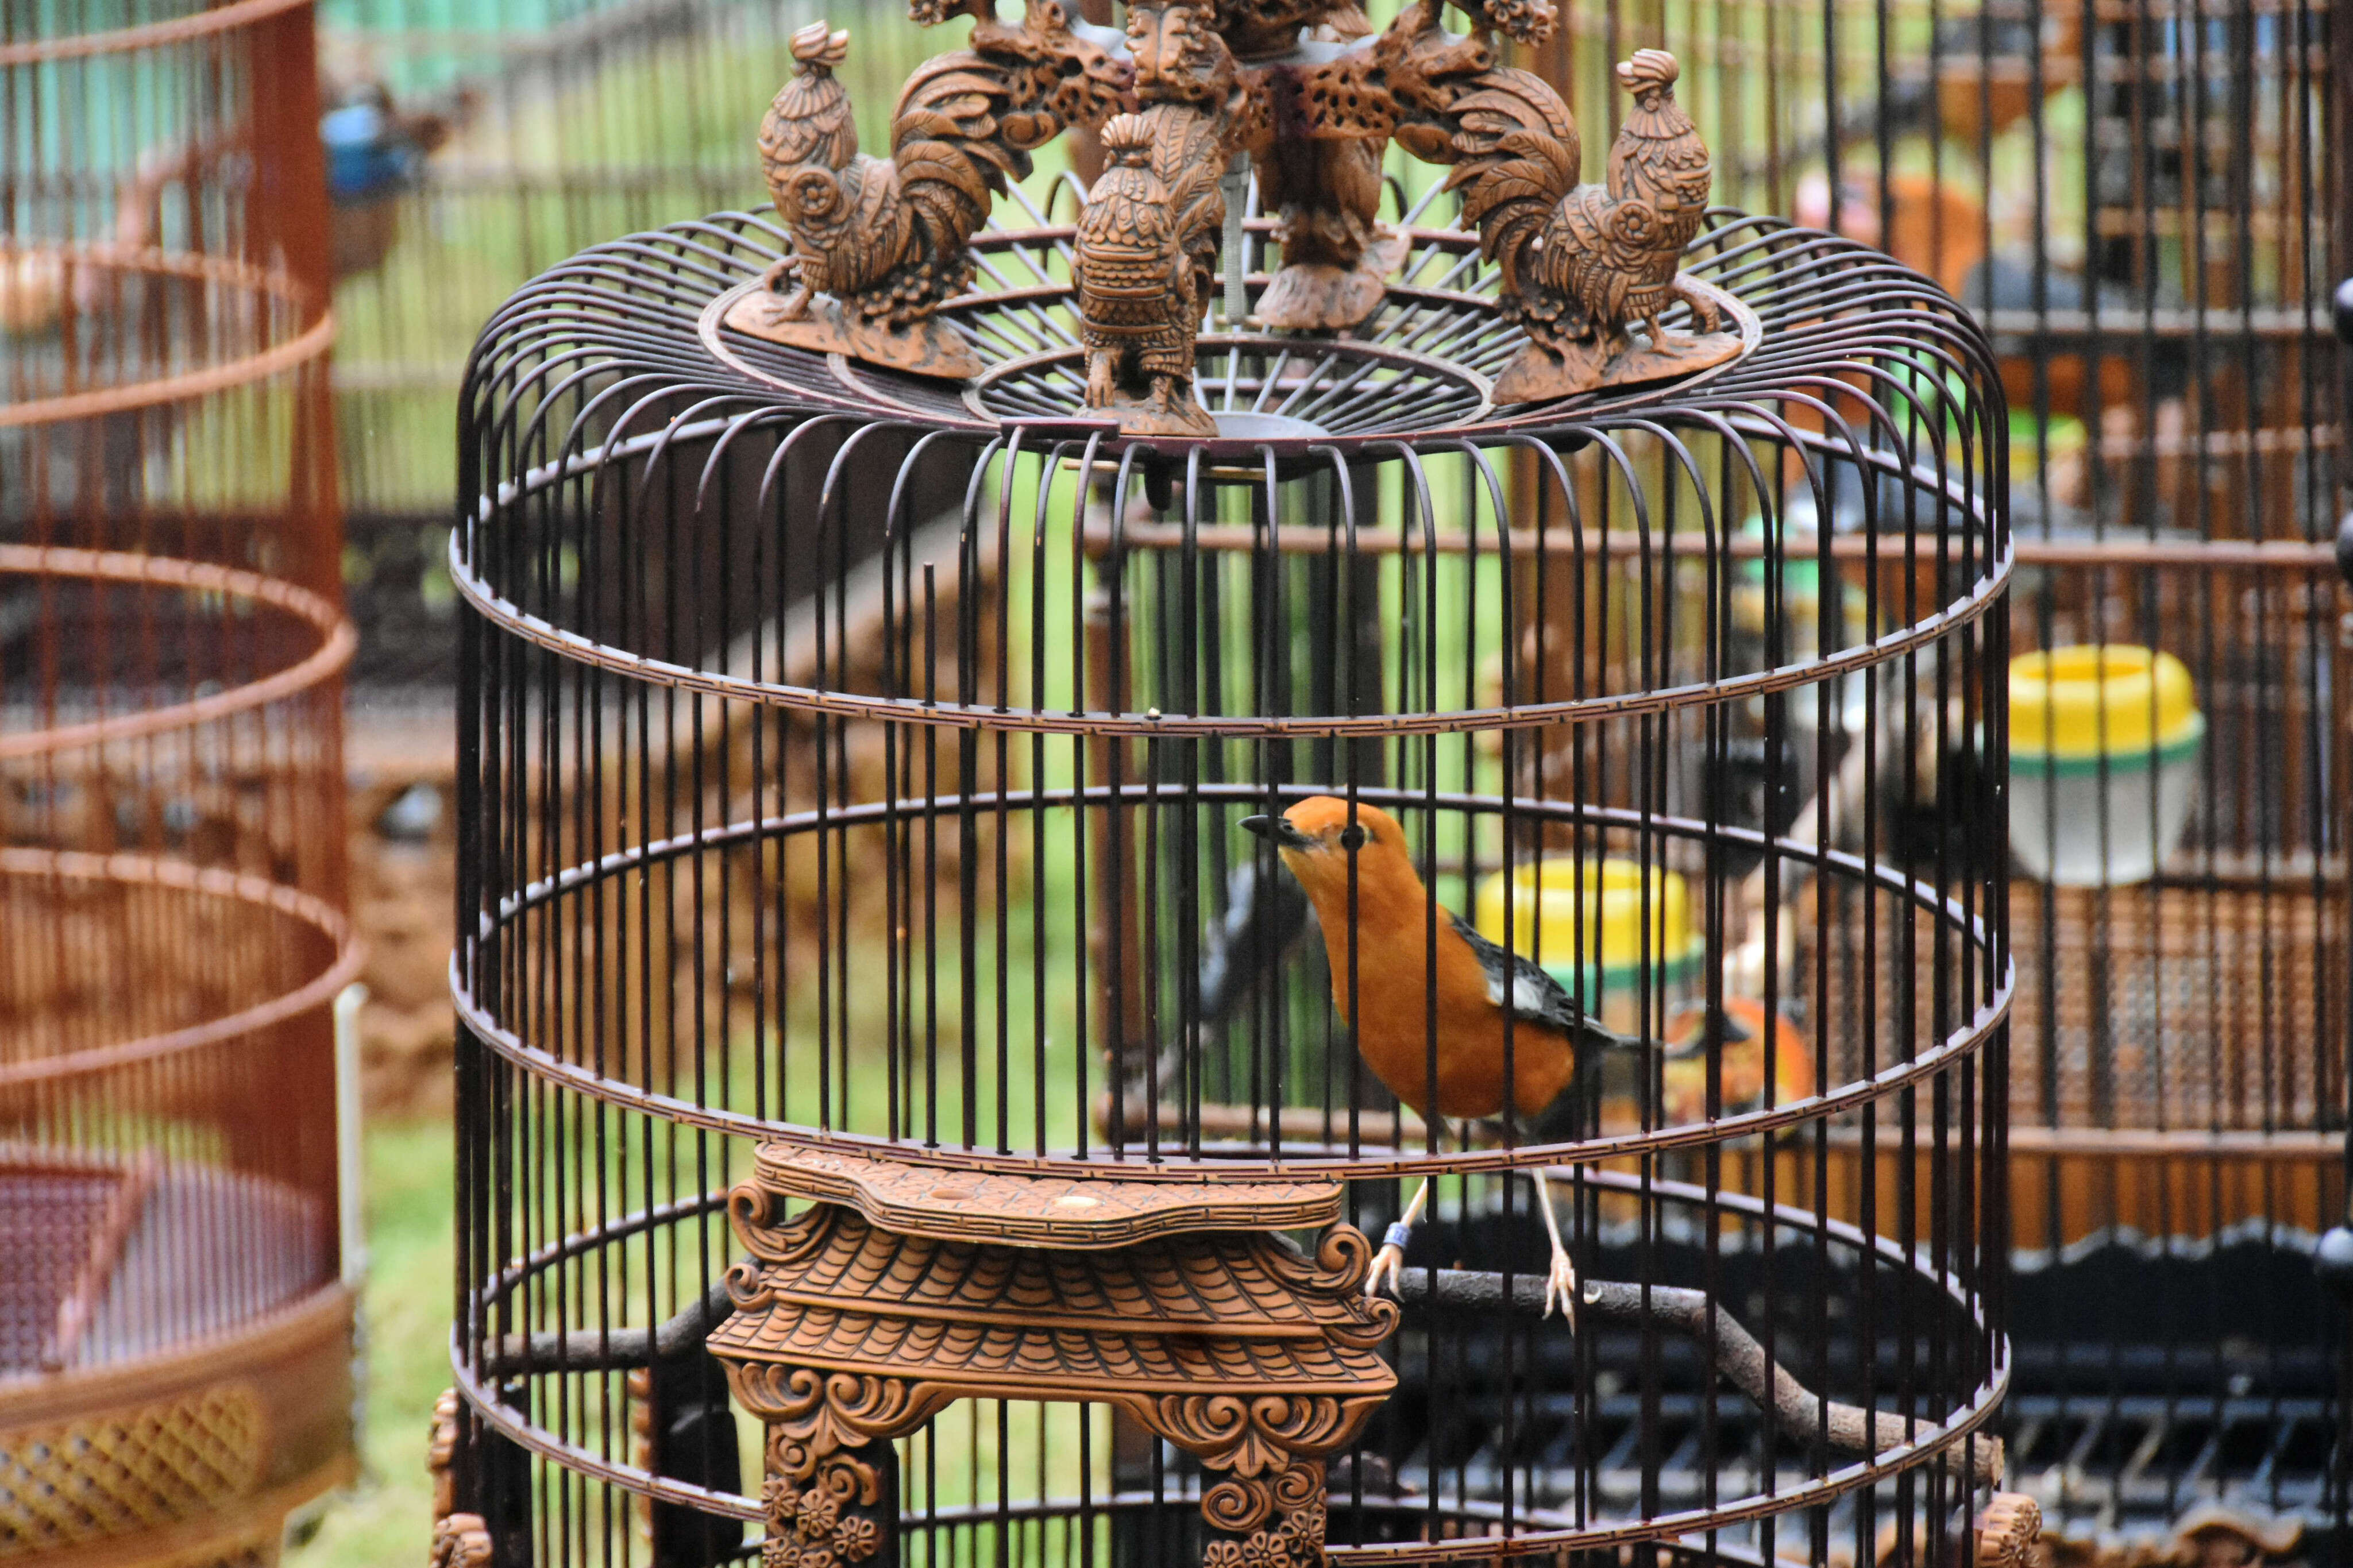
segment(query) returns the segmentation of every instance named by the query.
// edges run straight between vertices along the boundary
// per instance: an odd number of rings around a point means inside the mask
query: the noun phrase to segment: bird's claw
[[[1364,1293],[1368,1299],[1383,1295],[1383,1282],[1386,1278],[1388,1287],[1387,1294],[1394,1300],[1401,1274],[1403,1257],[1403,1248],[1394,1244],[1386,1244],[1377,1250],[1364,1284]]]
[[[1544,1316],[1548,1320],[1557,1304],[1566,1321],[1573,1331],[1576,1325],[1576,1308],[1578,1291],[1578,1280],[1573,1263],[1566,1252],[1556,1250],[1553,1256],[1546,1284]]]

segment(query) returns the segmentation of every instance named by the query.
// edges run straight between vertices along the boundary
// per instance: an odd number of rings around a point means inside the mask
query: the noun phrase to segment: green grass
[[[450,1382],[446,1346],[450,1316],[454,1199],[451,1132],[446,1121],[373,1123],[365,1138],[369,1274],[362,1300],[366,1349],[362,1479],[353,1489],[332,1500],[313,1537],[284,1558],[289,1568],[412,1568],[428,1556],[432,1501],[424,1459],[434,1400]]]
[[[363,1474],[354,1487],[322,1501],[311,1536],[285,1555],[287,1568],[412,1568],[427,1555],[433,1501],[424,1462],[434,1400],[451,1382],[446,1349],[451,1297],[453,1184],[451,1138],[445,1121],[375,1123],[365,1136],[370,1266],[363,1306],[365,1339]],[[995,1496],[1000,1447],[997,1408],[959,1405],[913,1442],[907,1456],[909,1496],[917,1508],[930,1502],[945,1507]],[[1050,1414],[1018,1410],[1006,1436],[1003,1455],[1016,1499],[1039,1488],[1066,1496],[1079,1489],[1075,1409],[1057,1406]],[[746,1486],[756,1486],[760,1450],[757,1426],[738,1412]],[[1107,1458],[1107,1428],[1097,1419],[1093,1452],[1098,1470]]]

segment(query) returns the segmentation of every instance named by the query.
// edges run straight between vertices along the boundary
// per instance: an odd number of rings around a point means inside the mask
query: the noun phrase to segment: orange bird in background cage
[[[1723,1042],[1719,1083],[1721,1113],[1728,1115],[1763,1105],[1767,1063],[1766,1013],[1763,1004],[1748,996],[1725,996],[1717,1014]],[[1677,1011],[1662,1031],[1670,1046],[1661,1081],[1661,1125],[1676,1125],[1707,1119],[1707,1055],[1702,1032],[1709,1009],[1695,1005]],[[1815,1089],[1811,1051],[1788,1018],[1777,1015],[1773,1020],[1771,1062],[1776,1106],[1811,1097]]]

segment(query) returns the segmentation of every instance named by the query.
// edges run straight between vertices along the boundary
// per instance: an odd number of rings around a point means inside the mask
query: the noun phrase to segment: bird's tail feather
[[[1605,1052],[1644,1053],[1656,1052],[1672,1060],[1703,1054],[1712,1040],[1726,1046],[1744,1044],[1752,1037],[1752,1031],[1735,1016],[1719,1005],[1707,1009],[1707,1026],[1691,1031],[1686,1037],[1667,1042],[1613,1030],[1588,1018],[1583,1021],[1580,1048]]]
[[[1518,1121],[1512,1142],[1522,1146],[1569,1142],[1597,1135],[1609,1062],[1659,1055],[1672,1061],[1704,1053],[1712,1037],[1729,1047],[1749,1040],[1752,1032],[1730,1013],[1720,1007],[1711,1009],[1713,1027],[1693,1031],[1689,1037],[1667,1042],[1613,1029],[1588,1017],[1580,1022],[1576,1071],[1569,1084],[1542,1111]],[[1497,1121],[1487,1124],[1488,1135],[1503,1142],[1503,1126]]]

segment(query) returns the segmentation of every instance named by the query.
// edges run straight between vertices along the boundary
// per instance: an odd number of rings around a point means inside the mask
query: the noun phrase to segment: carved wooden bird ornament
[[[1134,434],[1214,435],[1215,423],[1192,395],[1196,335],[1207,300],[1205,274],[1187,253],[1187,234],[1168,185],[1155,169],[1155,129],[1165,136],[1181,132],[1187,110],[1175,104],[1156,106],[1155,113],[1113,116],[1100,133],[1112,164],[1095,184],[1077,225],[1072,261],[1087,365],[1086,405],[1118,413],[1123,429]]]
[[[1665,341],[1658,317],[1676,298],[1688,298],[1700,319],[1713,327],[1716,321],[1714,303],[1678,287],[1680,258],[1704,219],[1713,174],[1709,153],[1672,91],[1680,69],[1672,54],[1644,48],[1617,68],[1620,83],[1635,98],[1635,107],[1620,132],[1609,155],[1606,186],[1580,185],[1559,206],[1547,230],[1532,242],[1539,252],[1535,281],[1575,299],[1592,331],[1622,342],[1627,325],[1640,321],[1654,342]]]
[[[903,88],[892,121],[891,159],[860,153],[848,96],[833,72],[846,58],[849,36],[816,22],[793,34],[796,75],[780,89],[763,121],[758,145],[768,189],[792,241],[791,255],[770,269],[762,293],[730,310],[729,324],[755,336],[930,374],[968,378],[985,366],[958,334],[935,317],[941,304],[969,288],[975,266],[968,241],[988,216],[992,196],[1031,173],[1030,153],[1069,124],[1108,116],[1126,93],[1128,72],[1095,42],[1076,34],[1060,0],[1030,0],[1029,16],[1018,30],[984,19],[974,28],[974,49],[938,56],[918,68]],[[779,302],[771,293],[790,282],[792,291]]]
[[[1636,103],[1611,148],[1605,184],[1577,184],[1581,150],[1575,121],[1555,89],[1533,74],[1499,65],[1492,43],[1478,35],[1457,37],[1438,26],[1439,0],[1413,0],[1376,49],[1402,112],[1397,138],[1419,156],[1453,165],[1446,188],[1462,192],[1464,221],[1479,227],[1483,252],[1504,271],[1503,309],[1528,334],[1531,347],[1497,379],[1495,396],[1502,403],[1535,401],[1704,369],[1737,354],[1742,340],[1725,332],[1718,302],[1678,269],[1704,218],[1713,174],[1708,152],[1672,94],[1679,66],[1665,50],[1641,49],[1618,68],[1619,80]],[[1688,303],[1703,335],[1669,334],[1660,318],[1677,300]],[[1638,351],[1629,333],[1638,326],[1649,342]]]

